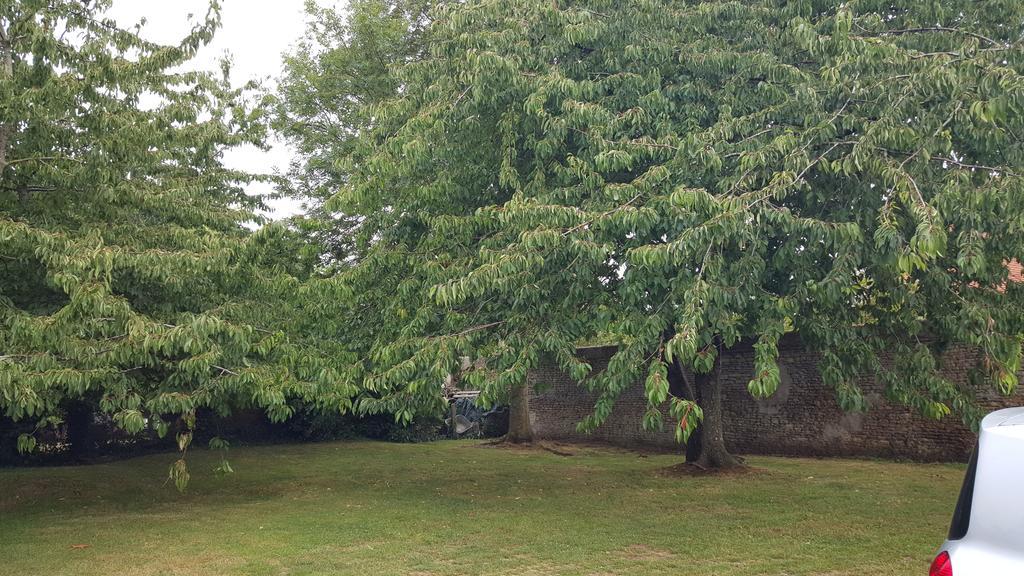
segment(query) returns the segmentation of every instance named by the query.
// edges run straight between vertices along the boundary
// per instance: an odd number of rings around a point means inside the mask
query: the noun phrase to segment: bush
[[[17,443],[18,437],[22,434],[32,433],[36,426],[26,420],[16,422],[4,416],[0,416],[0,466],[8,466],[27,463],[30,459],[29,456],[19,453],[17,449]]]
[[[403,426],[392,421],[392,428],[384,439],[391,442],[404,443],[415,443],[435,441],[445,437],[444,431],[445,425],[442,420],[435,418],[421,418],[415,420],[407,426]]]
[[[321,410],[312,405],[300,402],[292,403],[294,411],[293,416],[283,424],[283,434],[292,439],[303,441],[324,441],[362,438],[404,443],[432,441],[443,437],[442,430],[444,422],[435,418],[421,418],[406,426],[396,423],[393,416],[385,414],[361,416],[342,414]]]

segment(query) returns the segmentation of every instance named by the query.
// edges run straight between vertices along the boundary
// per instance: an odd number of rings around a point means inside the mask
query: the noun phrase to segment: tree
[[[373,356],[382,347],[398,340],[413,319],[409,313],[418,309],[421,290],[414,255],[404,253],[404,248],[421,231],[398,221],[386,205],[352,201],[336,196],[338,190],[348,186],[361,161],[360,142],[389,120],[379,116],[380,109],[405,91],[404,69],[428,57],[432,9],[441,3],[428,0],[356,0],[347,4],[343,12],[307,3],[307,11],[311,22],[303,41],[286,58],[275,105],[274,128],[295,146],[298,153],[289,171],[285,193],[308,201],[307,214],[293,220],[297,230],[322,250],[321,264],[306,287],[310,327],[345,350],[340,356],[357,359],[348,373],[352,384],[363,391],[355,407],[362,414],[391,413],[405,423],[418,414],[435,415],[443,410],[440,383],[461,367],[461,357],[404,385],[437,392],[420,396],[395,394],[391,386],[375,382],[375,369],[388,363]]]
[[[298,396],[344,407],[353,392],[333,371],[332,362],[291,341],[273,321],[289,309],[287,296],[297,291],[295,243],[283,229],[269,226],[254,234],[242,226],[260,202],[242,190],[253,176],[226,168],[220,161],[226,149],[246,143],[260,145],[265,135],[262,105],[250,98],[250,88],[231,90],[225,63],[223,74],[183,71],[198,49],[209,42],[220,20],[217,3],[177,46],[154,45],[103,17],[109,1],[50,0],[0,3],[0,111],[0,400],[0,409],[6,417],[53,423],[70,403],[87,401],[132,433],[150,427],[162,434],[175,429],[182,453],[189,447],[199,407],[223,413],[237,406],[259,406],[276,420],[288,416],[287,396]],[[170,471],[181,489],[189,478],[182,459]],[[31,449],[34,437],[22,436],[21,448]]]
[[[307,0],[306,8],[309,24],[305,35],[294,51],[286,56],[275,100],[273,128],[294,146],[296,151],[282,193],[308,202],[306,214],[295,220],[308,237],[323,246],[325,261],[330,265],[346,265],[359,255],[361,242],[358,236],[360,214],[345,215],[325,208],[324,203],[346,183],[349,170],[347,166],[357,137],[372,126],[375,107],[395,96],[401,86],[397,71],[404,64],[421,58],[425,50],[430,8],[434,2],[427,0],[355,0],[347,4],[344,13]]]
[[[527,371],[545,354],[599,395],[585,428],[601,425],[621,391],[643,377],[651,408],[644,423],[659,427],[665,403],[683,440],[703,421],[698,464],[709,468],[739,466],[724,445],[718,376],[721,352],[744,340],[753,342],[757,357],[748,390],[767,397],[778,387],[778,340],[792,330],[821,355],[820,372],[845,410],[867,409],[855,378],[866,374],[884,381],[888,396],[936,419],[955,412],[971,423],[978,417],[972,389],[943,379],[937,369],[938,353],[947,343],[971,344],[982,353],[976,376],[1011,392],[1020,366],[1022,289],[1007,283],[1006,261],[1024,255],[1022,29],[1024,6],[1017,2],[775,2],[644,2],[519,0],[454,4],[434,13],[430,57],[403,67],[401,94],[376,111],[376,125],[357,138],[350,179],[336,202],[375,216],[364,226],[377,241],[352,275],[372,275],[398,262],[404,269],[386,314],[374,317],[388,336],[373,345],[366,381],[395,406],[427,403],[461,354],[486,359],[487,368],[474,375],[488,396],[525,385]],[[590,368],[573,354],[576,344],[600,334],[621,344],[606,370],[587,379]]]

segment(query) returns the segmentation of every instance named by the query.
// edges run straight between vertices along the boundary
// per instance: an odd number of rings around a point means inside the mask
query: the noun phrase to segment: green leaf
[[[19,434],[17,441],[17,449],[20,454],[27,454],[33,452],[37,445],[37,440],[32,434]]]

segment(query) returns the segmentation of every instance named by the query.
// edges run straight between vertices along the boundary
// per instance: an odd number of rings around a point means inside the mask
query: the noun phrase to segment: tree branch
[[[474,326],[458,333],[435,337],[441,339],[446,338],[451,338],[463,336],[472,333],[484,330],[504,324],[506,321],[503,320]]]
[[[886,31],[879,34],[881,36],[897,36],[909,34],[940,32],[947,32],[965,35],[973,38],[987,42],[992,45],[1001,45],[1001,43],[982,35],[972,32],[955,28],[939,26],[933,27],[923,27]]]
[[[1005,168],[1001,168],[975,164],[966,163],[958,161],[952,158],[942,157],[937,156],[932,158],[933,161],[941,161],[960,168],[976,170],[981,170],[1001,174],[1016,175],[1014,172]]]
[[[13,57],[12,53],[13,49],[9,40],[9,36],[6,30],[0,25],[0,82],[5,84],[11,81],[13,77]],[[9,164],[7,161],[7,155],[8,141],[11,127],[9,123],[5,122],[0,125],[0,174]]]
[[[593,218],[563,232],[562,236],[565,237],[599,220],[624,209],[629,206],[642,196],[642,193],[638,193],[628,201],[621,205],[607,211]]]
[[[39,156],[37,157],[28,157],[11,160],[5,164],[8,166],[31,161],[39,162],[58,161],[64,160],[75,162],[81,164],[85,163],[81,160],[64,156]]]
[[[227,368],[217,365],[211,365],[212,368],[217,369],[223,374],[227,374],[235,376],[236,376],[240,375],[238,373]]]

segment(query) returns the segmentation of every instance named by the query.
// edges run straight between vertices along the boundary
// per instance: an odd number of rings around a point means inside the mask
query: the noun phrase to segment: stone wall
[[[932,461],[965,461],[975,441],[975,435],[954,416],[940,421],[926,419],[885,400],[882,387],[871,378],[860,382],[871,407],[866,413],[846,414],[838,406],[832,392],[821,383],[815,355],[791,341],[780,347],[781,385],[770,399],[756,400],[745,389],[752,373],[753,350],[741,345],[723,355],[722,373],[726,443],[733,452],[751,454],[878,457]],[[608,420],[592,434],[577,433],[575,425],[593,410],[595,396],[557,368],[549,365],[532,370],[529,377],[536,388],[531,399],[531,419],[538,437],[559,440],[604,442],[618,445],[683,451],[675,442],[670,418],[665,414],[665,430],[652,432],[642,428],[642,417],[647,408],[641,382],[622,393]],[[951,348],[942,358],[942,368],[949,378],[964,383],[976,357],[968,348]],[[986,409],[1024,405],[1024,393],[1006,399],[987,389],[977,393]],[[579,355],[592,364],[594,373],[604,369],[615,347],[580,348]]]

